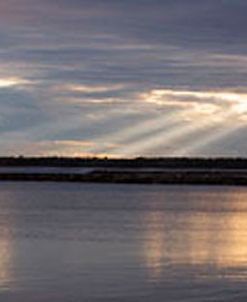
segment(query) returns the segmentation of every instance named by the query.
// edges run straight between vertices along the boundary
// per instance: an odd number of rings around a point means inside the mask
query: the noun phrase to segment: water
[[[45,302],[49,301],[70,302],[93,302],[186,301],[247,301],[246,283],[247,279],[247,188],[234,187],[164,186],[39,183],[2,183],[0,185],[0,301],[9,302]]]

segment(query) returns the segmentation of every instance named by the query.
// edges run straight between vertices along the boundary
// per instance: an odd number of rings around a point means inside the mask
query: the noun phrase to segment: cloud
[[[176,114],[185,124],[190,120],[195,128],[202,117],[214,115],[214,120],[225,121],[226,125],[244,123],[246,119],[246,97],[247,55],[246,31],[247,21],[245,14],[247,5],[245,0],[228,1],[202,0],[144,0],[136,1],[104,0],[57,0],[9,0],[0,3],[0,70],[0,105],[1,145],[7,141],[14,146],[11,150],[24,150],[22,144],[37,144],[37,141],[95,141],[97,146],[89,152],[105,153],[103,139],[108,144],[114,144],[117,136],[122,148],[126,149],[132,140],[145,139],[145,135],[161,135],[160,130],[171,131],[176,125]],[[55,152],[58,145],[50,143],[48,152]],[[71,153],[65,143],[58,148]],[[178,149],[183,136],[173,146]],[[166,125],[162,120],[163,115],[170,121]],[[164,152],[171,150],[170,146],[164,146]],[[37,152],[37,148],[33,147],[33,153]],[[153,126],[158,119],[158,126]]]
[[[25,80],[20,78],[14,77],[3,77],[1,78],[0,79],[0,89],[8,87],[21,87],[29,82]]]

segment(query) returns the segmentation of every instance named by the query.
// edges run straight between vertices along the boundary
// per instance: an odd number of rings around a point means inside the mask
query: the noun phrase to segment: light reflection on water
[[[10,279],[12,278],[11,273],[11,260],[12,262],[11,254],[12,252],[11,239],[8,233],[8,229],[3,230],[5,234],[4,238],[1,238],[0,243],[0,291],[4,289],[7,285]]]
[[[167,210],[153,211],[147,212],[144,216],[144,231],[143,250],[144,260],[152,280],[158,281],[162,279],[167,268],[176,262],[177,266],[186,264],[188,266],[213,267],[218,268],[213,273],[218,273],[218,277],[228,278],[234,280],[242,279],[247,281],[247,194],[235,191],[231,192],[221,193],[220,200],[217,200],[217,193],[215,199],[211,196],[202,200],[203,196],[198,197],[201,200],[193,200],[197,195],[187,191],[183,197],[185,203],[182,208],[174,206],[174,208],[170,207],[171,200],[153,200],[153,206],[154,210],[156,204],[159,208],[161,203],[168,204]],[[207,277],[212,277],[212,274]]]
[[[165,217],[159,212],[151,212],[145,215],[144,218],[146,227],[145,232],[145,239],[147,239],[143,241],[143,252],[148,271],[149,271],[151,278],[158,280],[161,276],[162,267],[163,259],[165,255],[166,251],[164,233],[165,231],[163,227],[165,226]]]
[[[158,301],[189,301],[193,299],[200,301],[246,301],[247,294],[245,288],[247,277],[247,188],[205,187],[102,185],[17,183],[1,183],[0,188],[0,300],[15,302],[42,302],[54,299],[64,302],[75,301]]]
[[[6,196],[4,192],[0,192],[0,286],[0,292],[9,289],[11,285],[14,281],[14,276],[12,273],[12,267],[14,259],[13,255],[14,251],[12,236],[11,231],[12,227],[14,224],[14,215],[10,215],[9,211],[7,210],[5,206],[1,206],[4,203],[8,201],[11,196],[11,191]]]

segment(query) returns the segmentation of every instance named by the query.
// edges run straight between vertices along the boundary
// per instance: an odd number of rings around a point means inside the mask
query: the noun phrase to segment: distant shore
[[[205,185],[247,185],[247,171],[215,171],[211,170],[190,171],[182,170],[158,172],[132,171],[96,171],[98,170],[85,174],[81,174],[65,173],[61,174],[57,173],[0,173],[0,181],[41,181],[64,182],[80,182],[103,183],[114,183],[137,184],[182,184]]]
[[[126,158],[101,158],[93,157],[89,158],[69,157],[27,157],[20,156],[16,157],[0,157],[0,167],[58,167],[96,168],[100,167],[105,168],[119,168],[117,169],[128,168],[138,169],[140,168],[147,169],[151,168],[174,169],[241,169],[247,170],[247,158],[197,158],[175,157],[156,157],[152,158],[148,157]]]
[[[90,158],[75,158],[53,157],[34,157],[30,158],[22,157],[0,157],[0,181],[45,181],[68,182],[85,182],[106,183],[151,184],[182,184],[205,185],[247,185],[247,158],[145,158],[141,157],[132,159]]]

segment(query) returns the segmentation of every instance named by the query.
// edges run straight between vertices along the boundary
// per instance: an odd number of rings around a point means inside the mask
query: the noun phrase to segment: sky
[[[235,157],[247,155],[247,41],[246,35],[247,23],[247,0],[20,0],[0,0],[0,156],[106,156],[113,157],[166,156]]]

